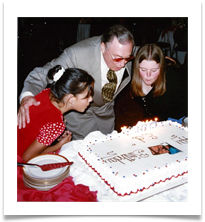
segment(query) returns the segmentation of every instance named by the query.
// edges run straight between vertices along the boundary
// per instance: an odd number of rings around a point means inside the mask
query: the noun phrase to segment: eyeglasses
[[[131,56],[127,58],[113,58],[108,48],[107,47],[107,51],[109,52],[111,59],[112,57],[113,62],[122,62],[120,61],[125,60],[127,62],[128,62],[133,59],[134,59],[134,56]]]

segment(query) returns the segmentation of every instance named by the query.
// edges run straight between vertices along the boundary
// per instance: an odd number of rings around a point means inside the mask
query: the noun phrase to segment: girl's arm
[[[45,154],[50,152],[54,152],[61,148],[63,145],[71,140],[71,133],[66,133],[63,138],[56,144],[52,146],[47,146],[40,143],[35,139],[28,148],[27,148],[22,157],[23,160],[27,162],[27,161],[36,156],[41,154]]]

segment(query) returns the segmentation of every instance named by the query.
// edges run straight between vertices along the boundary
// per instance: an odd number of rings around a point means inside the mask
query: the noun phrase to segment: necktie
[[[105,103],[110,102],[113,100],[114,93],[116,89],[117,83],[117,77],[115,72],[111,70],[109,70],[107,74],[107,78],[109,81],[109,83],[107,83],[103,86],[102,91],[102,96]]]

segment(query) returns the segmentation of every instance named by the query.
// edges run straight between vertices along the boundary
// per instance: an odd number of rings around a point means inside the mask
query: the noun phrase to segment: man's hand
[[[21,102],[21,105],[20,105],[17,117],[17,124],[19,127],[19,129],[24,128],[26,127],[26,123],[30,123],[29,108],[31,105],[35,105],[36,106],[40,105],[40,102],[37,102],[35,98],[32,96],[27,96],[23,98]]]

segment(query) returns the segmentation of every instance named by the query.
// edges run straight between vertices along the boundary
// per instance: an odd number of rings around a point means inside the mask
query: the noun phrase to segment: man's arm
[[[47,84],[51,84],[53,81],[48,79],[47,76],[47,74],[49,70],[50,69],[57,65],[60,65],[65,69],[69,67],[75,67],[74,65],[75,57],[72,49],[71,47],[66,49],[65,49],[63,53],[57,58],[52,60],[52,61],[47,63],[47,64],[42,67],[37,67],[32,71],[31,71],[27,77],[24,82],[24,86],[20,96],[21,100],[23,97],[22,95],[26,92],[29,92],[33,94],[34,95],[36,95],[46,88]]]
[[[19,128],[26,127],[26,123],[30,123],[29,108],[32,105],[39,105],[39,102],[35,100],[34,95],[36,95],[42,91],[47,85],[52,83],[52,81],[47,78],[47,76],[48,70],[56,65],[61,65],[65,69],[69,67],[74,67],[73,62],[74,60],[75,62],[75,57],[72,49],[67,48],[59,57],[46,64],[46,65],[40,68],[40,67],[35,68],[34,70],[30,72],[26,79],[24,83],[24,87],[21,93],[20,98],[20,105],[18,113],[17,124]]]

